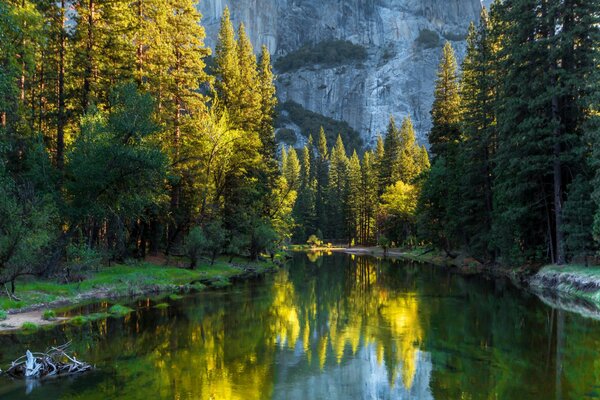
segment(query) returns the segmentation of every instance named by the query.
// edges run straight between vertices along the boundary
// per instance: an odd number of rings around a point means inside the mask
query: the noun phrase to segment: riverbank
[[[195,270],[185,269],[178,265],[164,265],[160,259],[153,259],[129,265],[117,265],[109,267],[101,267],[96,271],[92,271],[81,274],[79,282],[61,283],[54,280],[22,279],[17,282],[15,295],[17,299],[10,299],[6,296],[0,297],[0,317],[6,317],[0,323],[0,331],[15,330],[30,327],[30,328],[65,322],[66,318],[48,317],[53,314],[47,311],[62,307],[73,306],[94,300],[106,300],[164,293],[178,293],[203,290],[208,287],[225,287],[233,281],[247,279],[267,273],[275,268],[275,264],[270,262],[253,262],[243,259],[236,259],[230,263],[225,258],[219,259],[211,266],[209,262],[199,265]]]
[[[569,265],[563,266],[549,265],[541,267],[528,267],[510,268],[484,265],[472,258],[461,256],[450,258],[441,252],[421,248],[408,251],[397,248],[388,249],[386,253],[380,247],[357,247],[336,250],[350,254],[369,255],[380,257],[400,258],[449,268],[454,272],[464,275],[483,275],[489,277],[498,277],[507,278],[520,287],[532,290],[545,302],[554,306],[566,308],[584,315],[600,319],[600,266],[589,266]]]

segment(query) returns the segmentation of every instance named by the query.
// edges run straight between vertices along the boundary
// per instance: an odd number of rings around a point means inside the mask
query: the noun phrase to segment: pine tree
[[[453,50],[450,44],[446,42],[439,67],[432,111],[432,127],[429,135],[429,139],[434,156],[432,167],[419,198],[419,226],[424,237],[447,252],[462,245],[464,240],[460,218],[460,209],[462,202],[462,195],[459,183],[462,175],[462,166],[459,159],[459,146],[461,142],[461,135],[459,127],[460,117],[460,102],[457,66]]]
[[[361,212],[363,196],[362,189],[362,174],[360,160],[355,150],[348,163],[347,174],[347,200],[345,206],[346,219],[347,227],[348,237],[350,244],[360,242]]]
[[[229,7],[225,7],[223,13],[215,51],[216,73],[216,80],[215,85],[220,104],[228,110],[233,110],[239,97],[240,83],[240,76],[238,54],[238,44],[235,38],[235,32],[230,17]]]
[[[238,31],[238,41],[237,45],[238,57],[238,69],[239,79],[237,91],[238,97],[232,100],[229,107],[229,111],[241,130],[259,132],[261,124],[262,114],[262,101],[260,84],[256,57],[250,40],[246,33],[244,25],[240,24]]]
[[[298,159],[296,150],[294,148],[290,148],[286,154],[284,147],[282,150],[282,162],[283,164],[282,169],[283,175],[286,179],[288,185],[291,190],[297,191],[299,188],[301,183],[300,180],[300,163]]]
[[[530,260],[551,260],[559,264],[565,263],[565,242],[562,210],[572,178],[584,171],[585,142],[583,128],[588,117],[581,101],[590,88],[585,83],[595,70],[593,59],[598,49],[589,43],[590,34],[597,35],[597,18],[590,7],[596,6],[598,2],[515,0],[503,3],[497,8],[503,22],[504,39],[500,57],[504,71],[498,110],[498,147],[495,159],[496,217],[497,240],[507,258],[515,261]]]
[[[421,156],[419,147],[416,142],[415,131],[410,117],[406,117],[403,121],[400,131],[400,144],[397,164],[392,181],[396,181],[400,180],[406,183],[412,183],[415,178],[420,174],[421,170],[419,163],[419,160]]]
[[[386,135],[384,142],[384,152],[381,164],[380,178],[382,187],[384,188],[392,184],[399,179],[399,159],[401,142],[400,133],[396,125],[394,118],[390,117]]]
[[[299,243],[304,243],[310,234],[314,234],[316,230],[315,195],[316,181],[313,177],[311,165],[312,140],[309,140],[309,143],[303,148],[300,173],[300,185],[297,200],[294,206],[293,214],[296,225],[293,237],[294,242]]]
[[[465,137],[460,149],[460,163],[462,171],[461,190],[463,199],[461,209],[462,223],[470,253],[491,262],[495,261],[495,252],[491,245],[492,241],[493,201],[493,167],[492,160],[494,156],[496,129],[495,114],[496,86],[493,62],[496,56],[490,34],[489,17],[485,8],[483,8],[478,29],[471,23],[467,40],[467,54],[462,66],[461,95],[461,126]]]
[[[375,161],[376,157],[370,151],[366,151],[363,157],[362,168],[361,187],[360,191],[361,195],[361,212],[359,232],[359,243],[363,245],[373,244],[376,228],[376,220],[378,205],[378,198],[379,188],[378,175]]]
[[[258,69],[259,71],[259,86],[261,105],[261,112],[259,132],[263,147],[262,153],[265,160],[273,160],[276,146],[273,126],[274,122],[275,108],[277,104],[276,91],[274,83],[275,78],[272,70],[270,54],[266,46],[262,46]]]
[[[323,232],[327,232],[327,228],[329,224],[329,217],[327,207],[327,195],[329,166],[329,155],[326,136],[323,128],[321,126],[318,142],[316,147],[317,153],[315,161],[315,179],[317,184],[316,189],[316,201],[317,228]]]
[[[327,200],[328,217],[329,217],[327,229],[323,231],[327,237],[335,239],[342,239],[347,237],[347,231],[345,205],[347,202],[348,191],[347,178],[349,162],[341,136],[339,134],[336,143],[331,152],[329,170],[329,174],[327,192],[328,202]]]
[[[378,195],[382,194],[385,187],[386,181],[387,183],[385,160],[385,147],[384,140],[380,134],[377,137],[375,153],[374,154],[374,166],[377,177]]]
[[[457,64],[453,49],[450,43],[446,41],[443,52],[438,71],[433,105],[431,113],[432,119],[432,128],[429,134],[429,140],[432,150],[435,155],[443,155],[447,150],[446,148],[448,144],[457,143],[460,139],[460,135],[458,127],[460,116],[460,102]]]

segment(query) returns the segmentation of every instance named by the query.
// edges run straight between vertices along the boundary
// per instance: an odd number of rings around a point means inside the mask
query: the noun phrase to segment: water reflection
[[[209,292],[174,301],[168,309],[153,309],[154,302],[147,299],[137,301],[136,312],[123,319],[100,320],[80,327],[64,326],[32,335],[0,335],[0,359],[9,361],[26,348],[36,349],[72,340],[78,356],[99,365],[98,371],[75,379],[51,381],[32,389],[27,398],[94,399],[368,399],[591,398],[599,394],[600,370],[600,323],[567,313],[559,315],[532,296],[525,295],[500,282],[469,280],[448,274],[431,267],[337,254],[331,255],[297,254],[288,267],[260,282],[239,286],[223,292]],[[0,398],[23,399],[26,386],[1,379]],[[111,304],[99,304],[101,310]]]

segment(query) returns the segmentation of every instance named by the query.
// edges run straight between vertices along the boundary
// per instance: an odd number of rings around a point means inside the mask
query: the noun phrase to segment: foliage
[[[0,308],[0,321],[6,320],[8,318],[8,314],[5,310],[1,310]]]
[[[341,135],[347,149],[351,152],[355,150],[361,153],[363,143],[359,133],[348,125],[346,121],[339,121],[308,110],[304,108],[299,104],[292,101],[288,101],[280,105],[279,116],[279,120],[275,122],[278,127],[283,126],[287,119],[300,127],[300,131],[304,136],[315,135],[323,128],[328,142],[333,145],[338,135]],[[287,113],[287,117],[282,114]]]
[[[427,49],[438,47],[440,43],[440,38],[437,32],[433,31],[429,29],[422,29],[419,33],[419,35],[416,40],[416,43],[420,46]]]
[[[18,276],[28,274],[34,274],[43,272],[43,266],[44,252],[55,237],[55,227],[56,209],[51,197],[39,195],[31,183],[19,184],[7,173],[4,165],[0,163],[0,221],[0,284],[11,283],[13,293],[15,289],[15,281]]]
[[[305,67],[310,67],[316,65],[320,65],[324,67],[329,67],[363,61],[367,58],[367,53],[364,47],[353,43],[349,41],[339,40],[326,40],[313,45],[306,45],[277,59],[275,63],[275,67],[279,73],[283,73],[293,71]]]
[[[158,127],[152,122],[154,103],[149,95],[139,93],[132,83],[115,89],[112,97],[113,107],[108,115],[93,110],[82,119],[82,131],[68,153],[68,163],[66,167],[68,180],[64,183],[69,195],[65,212],[74,229],[91,229],[90,225],[98,225],[99,221],[106,220],[111,228],[110,235],[105,238],[106,247],[117,259],[126,254],[128,241],[128,226],[144,215],[145,210],[159,199],[162,192],[162,183],[165,178],[165,158],[153,139]],[[137,118],[130,118],[135,114]]]
[[[44,310],[42,314],[42,319],[44,320],[51,321],[56,320],[56,313],[52,310]]]
[[[295,145],[297,141],[297,137],[295,131],[291,129],[285,128],[281,128],[277,130],[276,134],[276,138],[277,142],[285,144],[289,146],[293,146]]]
[[[323,244],[323,241],[315,235],[313,234],[311,235],[310,235],[306,242],[309,245],[314,248],[319,247]]]
[[[118,304],[114,304],[116,305],[111,306],[108,311],[110,315],[121,316],[125,316],[129,314],[134,311],[134,310],[128,307]]]
[[[33,332],[38,330],[39,328],[40,327],[36,324],[31,322],[25,322],[21,325],[21,329],[25,332]]]

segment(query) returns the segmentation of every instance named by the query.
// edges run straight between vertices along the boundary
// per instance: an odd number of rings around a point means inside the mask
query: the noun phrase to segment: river
[[[342,254],[324,255],[297,253],[286,267],[269,276],[221,290],[207,291],[170,301],[168,309],[155,309],[156,299],[138,299],[129,304],[137,311],[124,318],[109,318],[79,326],[63,325],[29,334],[0,335],[0,359],[4,365],[28,349],[37,350],[72,340],[71,348],[80,359],[96,364],[96,370],[82,376],[38,382],[16,382],[0,376],[0,399],[238,399],[242,400],[263,399],[580,399],[600,397],[600,321],[551,308],[534,296],[503,281],[459,276],[434,266]],[[96,311],[109,306],[108,302],[89,306]]]

